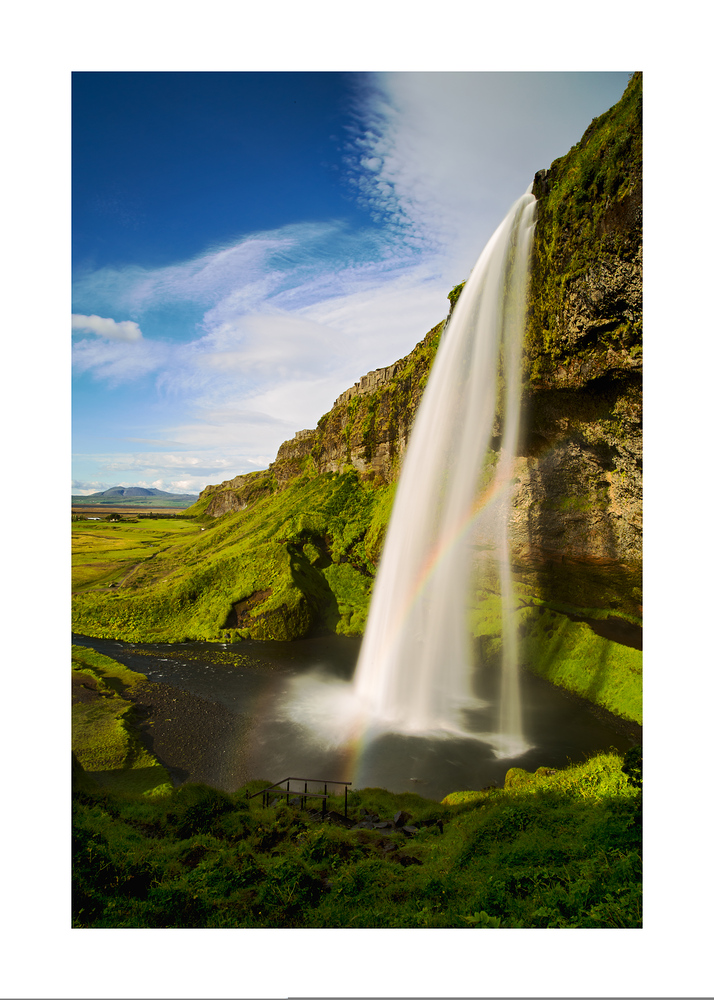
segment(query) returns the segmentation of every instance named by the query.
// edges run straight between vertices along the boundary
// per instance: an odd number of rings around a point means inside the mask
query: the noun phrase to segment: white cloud
[[[72,329],[77,331],[90,332],[114,340],[133,342],[142,339],[142,333],[137,323],[133,321],[123,321],[117,322],[111,318],[104,318],[97,315],[86,316],[79,314],[72,314]]]
[[[73,287],[74,302],[79,305],[93,303],[106,308],[119,309],[135,316],[168,304],[193,303],[209,310],[225,302],[232,311],[248,312],[259,306],[286,282],[296,284],[295,275],[326,267],[324,244],[341,238],[342,228],[340,222],[315,224],[306,223],[242,237],[231,245],[209,249],[191,259],[160,268],[151,269],[134,265],[120,268],[108,266],[78,274]],[[359,245],[353,249],[359,254]]]
[[[101,467],[103,471],[131,471],[135,470],[148,471],[166,470],[178,468],[183,469],[200,468],[204,463],[195,455],[188,455],[161,452],[157,453],[143,453],[127,456],[114,456],[112,460],[107,462]]]
[[[343,354],[334,329],[314,321],[280,311],[271,311],[237,318],[232,322],[223,323],[202,342],[205,353],[200,356],[201,363],[274,379],[281,379],[300,374],[313,375],[316,368],[334,367],[336,356]]]
[[[161,369],[169,362],[172,351],[170,344],[142,339],[128,344],[120,341],[92,340],[82,340],[73,345],[73,365],[77,373],[91,372],[96,378],[106,380],[111,386],[136,379]]]
[[[347,161],[354,190],[361,202],[413,245],[429,249],[440,256],[444,274],[455,283],[460,272],[469,273],[484,245],[512,203],[526,190],[537,170],[547,166],[578,140],[594,115],[600,114],[618,99],[624,88],[623,74],[599,75],[596,86],[591,73],[391,72],[377,74],[366,83]]]
[[[71,485],[72,495],[80,496],[89,495],[93,493],[100,492],[110,488],[110,484],[104,482],[73,479]]]

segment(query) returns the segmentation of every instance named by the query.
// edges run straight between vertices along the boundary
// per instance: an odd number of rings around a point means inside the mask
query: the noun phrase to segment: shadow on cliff
[[[621,563],[621,542],[616,532],[610,476],[617,466],[612,448],[603,441],[591,445],[577,429],[559,435],[554,427],[542,427],[547,414],[531,412],[523,453],[529,461],[528,481],[529,499],[525,521],[525,551],[516,570],[522,574],[526,583],[530,580],[541,598],[577,608],[596,608],[629,615],[638,613],[636,569]],[[558,403],[558,407],[573,411],[587,406],[587,393],[565,393],[574,398]]]
[[[324,575],[320,570],[331,564],[330,558],[322,553],[317,561],[311,562],[301,545],[290,543],[288,547],[290,558],[290,571],[293,582],[304,596],[310,608],[311,622],[310,632],[326,629],[335,633],[340,620],[339,604]]]

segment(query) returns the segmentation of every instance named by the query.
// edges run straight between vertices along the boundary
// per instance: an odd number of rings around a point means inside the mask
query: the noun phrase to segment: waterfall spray
[[[459,298],[443,336],[416,419],[406,453],[373,594],[368,621],[354,680],[354,692],[366,729],[408,733],[465,733],[464,712],[479,707],[472,690],[474,667],[469,620],[468,596],[474,567],[474,532],[486,533],[498,562],[502,593],[503,651],[501,733],[489,736],[498,754],[511,755],[525,749],[522,733],[508,540],[511,486],[519,428],[522,338],[535,199],[527,192],[513,206],[485,248]],[[490,446],[497,413],[502,425],[501,445],[494,473]]]

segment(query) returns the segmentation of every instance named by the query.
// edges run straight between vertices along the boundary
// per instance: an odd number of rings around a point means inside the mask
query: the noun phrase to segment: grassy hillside
[[[364,626],[374,572],[390,508],[391,488],[362,482],[355,471],[297,479],[277,494],[260,494],[252,506],[216,520],[201,517],[203,501],[190,509],[197,519],[173,524],[101,526],[74,524],[77,553],[73,629],[86,635],[148,641],[271,639],[293,639],[320,627],[344,634],[361,634]]]

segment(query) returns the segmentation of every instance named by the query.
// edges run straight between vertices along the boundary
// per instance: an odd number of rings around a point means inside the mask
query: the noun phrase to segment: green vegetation
[[[642,724],[642,651],[597,635],[585,621],[573,621],[568,615],[575,613],[591,619],[607,619],[607,613],[601,609],[574,608],[535,599],[524,586],[515,585],[518,606],[516,611],[520,663],[533,673],[626,719]],[[485,666],[495,668],[500,664],[502,618],[500,594],[481,589],[474,594],[475,608],[471,617],[471,629],[476,641],[480,659]]]
[[[410,793],[392,794],[376,788],[350,792],[348,810],[353,825],[377,817],[391,821],[399,810],[408,812],[407,829],[351,829],[281,802],[264,808],[260,798],[246,798],[268,782],[253,782],[232,796],[200,785],[186,785],[158,799],[92,788],[87,780],[74,796],[74,927],[316,927],[390,928],[639,927],[641,923],[641,792],[623,771],[623,759],[608,753],[557,772],[541,768],[535,775],[510,771],[504,789],[457,793],[439,804]],[[339,812],[343,799],[337,796],[329,807]]]
[[[464,287],[466,282],[464,281],[457,285],[449,292],[448,297],[452,311],[456,304]]]
[[[552,374],[562,362],[581,355],[593,364],[597,353],[605,354],[609,348],[635,355],[642,352],[642,319],[620,315],[618,322],[604,316],[597,330],[597,343],[588,338],[579,345],[563,334],[562,319],[568,300],[576,287],[597,271],[614,272],[623,261],[634,260],[641,247],[641,239],[633,238],[633,229],[624,223],[631,208],[629,200],[640,196],[642,172],[642,73],[635,73],[619,103],[592,122],[577,145],[552,164],[545,177],[535,183],[535,193],[539,198],[531,277],[531,298],[525,349],[530,366],[530,378],[535,384]]]
[[[73,557],[72,562],[72,591],[77,594],[118,583],[141,562],[158,554],[175,544],[182,536],[200,533],[200,526],[189,520],[171,518],[154,523],[147,519],[139,521],[122,521],[118,524],[108,527],[105,521],[98,522],[73,519],[72,530]]]
[[[123,697],[147,678],[137,673],[94,651],[72,646],[72,675],[73,695],[72,718],[72,749],[77,768],[95,782],[122,791],[154,795],[168,793],[172,787],[168,772],[144,747],[136,735],[133,725],[134,707]]]
[[[262,493],[249,508],[214,520],[200,517],[186,521],[124,523],[110,528],[91,522],[75,523],[74,629],[82,634],[136,641],[291,639],[322,629],[355,636],[364,632],[375,568],[385,537],[396,485],[376,487],[352,473],[305,477],[274,493]],[[578,609],[537,599],[528,588],[516,587],[521,606],[518,614],[523,662],[531,671],[627,719],[642,723],[642,652],[597,636],[586,623],[569,620],[567,613],[578,610],[590,619],[608,616],[603,609]],[[500,662],[501,601],[494,591],[475,594],[472,630],[486,665]]]
[[[542,606],[535,608],[525,608],[518,613],[521,630],[520,652],[522,664],[537,675],[625,718],[642,724],[642,651],[598,636],[586,623],[571,620],[557,611]]]
[[[361,481],[355,470],[339,475],[329,473],[296,479],[275,494],[261,490],[251,506],[215,520],[202,515],[199,504],[192,508],[193,520],[146,525],[117,525],[109,529],[92,524],[73,523],[76,552],[73,628],[82,634],[138,641],[293,639],[320,627],[344,634],[360,634],[363,630],[378,552],[388,518],[392,489]]]

